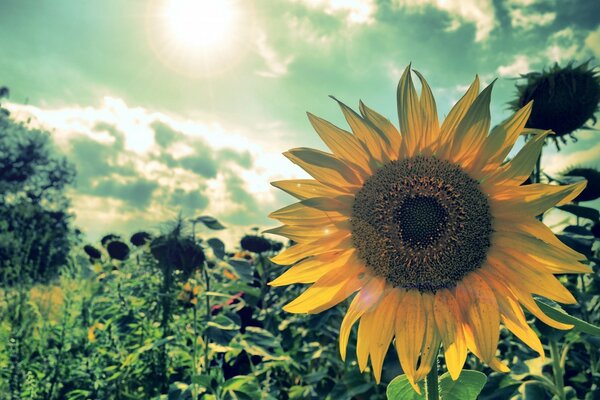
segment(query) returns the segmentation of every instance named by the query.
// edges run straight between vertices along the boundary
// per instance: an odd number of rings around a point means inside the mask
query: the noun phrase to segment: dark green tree
[[[66,187],[72,183],[75,175],[75,168],[54,148],[48,132],[28,126],[11,118],[10,113],[0,105],[0,284],[8,285],[25,280],[36,281],[46,281],[56,276],[61,266],[66,263],[73,235],[72,227],[70,221],[72,216],[68,212],[69,202],[65,194]],[[8,95],[7,88],[0,88],[0,98]]]

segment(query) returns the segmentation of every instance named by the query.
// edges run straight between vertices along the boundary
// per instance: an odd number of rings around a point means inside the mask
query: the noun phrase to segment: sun
[[[224,45],[233,33],[235,14],[235,8],[232,0],[170,0],[165,4],[164,15],[168,31],[178,44],[191,50],[204,50]]]

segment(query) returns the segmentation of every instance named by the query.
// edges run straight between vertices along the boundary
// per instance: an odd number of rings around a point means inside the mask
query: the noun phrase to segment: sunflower
[[[535,303],[532,293],[563,303],[575,303],[575,299],[553,274],[590,272],[588,267],[578,261],[586,258],[560,242],[548,227],[535,218],[550,208],[570,201],[584,189],[586,181],[564,186],[541,184],[520,185],[529,177],[548,132],[538,132],[511,161],[503,163],[524,128],[532,109],[531,101],[489,133],[491,84],[480,93],[478,77],[439,126],[434,95],[422,75],[414,71],[422,85],[420,98],[414,88],[410,65],[403,73],[397,91],[400,132],[387,119],[360,102],[360,115],[338,101],[352,134],[308,113],[310,122],[332,153],[306,148],[295,148],[283,154],[315,178],[278,181],[272,184],[300,200],[269,215],[284,224],[268,231],[297,242],[271,260],[279,265],[294,265],[269,284],[275,286],[313,283],[307,290],[283,308],[290,313],[319,313],[354,295],[340,327],[339,349],[344,360],[351,329],[358,320],[356,355],[361,372],[366,369],[369,358],[376,381],[380,381],[384,357],[394,337],[399,360],[410,383],[418,391],[417,383],[429,373],[442,345],[447,366],[452,378],[457,380],[469,350],[495,370],[507,372],[509,368],[495,356],[501,323],[543,357],[543,349],[539,339],[526,320],[522,306],[545,323],[560,330],[573,327],[547,317]]]

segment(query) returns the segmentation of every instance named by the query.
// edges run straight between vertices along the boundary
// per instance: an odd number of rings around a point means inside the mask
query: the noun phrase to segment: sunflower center
[[[413,246],[425,246],[434,243],[444,233],[448,220],[448,212],[436,198],[424,196],[408,197],[396,210],[394,214],[394,220],[397,224],[402,238],[405,242]]]
[[[434,157],[417,156],[409,159],[394,161],[384,166],[366,181],[355,197],[351,222],[352,240],[360,258],[376,275],[384,277],[393,286],[430,292],[455,286],[465,275],[481,267],[486,258],[492,231],[492,220],[487,197],[481,190],[477,181],[471,178],[458,166]]]

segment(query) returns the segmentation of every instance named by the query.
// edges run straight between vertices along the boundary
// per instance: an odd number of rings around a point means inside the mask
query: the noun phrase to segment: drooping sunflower
[[[543,357],[542,343],[526,321],[522,306],[550,326],[564,330],[572,327],[547,317],[535,303],[532,293],[563,303],[575,303],[575,299],[553,274],[590,272],[580,261],[586,258],[560,242],[548,227],[535,218],[550,208],[570,201],[584,189],[585,181],[566,186],[539,184],[521,185],[531,173],[548,131],[535,135],[510,162],[503,162],[524,128],[533,104],[529,103],[489,133],[491,84],[480,93],[478,77],[440,125],[432,92],[422,75],[415,71],[422,85],[420,98],[414,88],[410,66],[403,72],[397,92],[400,133],[388,119],[359,102],[360,115],[338,100],[352,133],[308,113],[310,122],[332,153],[306,148],[295,148],[283,154],[315,178],[278,181],[272,184],[300,200],[270,215],[285,225],[269,230],[297,242],[271,260],[280,265],[294,265],[270,284],[276,286],[300,283],[313,285],[283,309],[293,313],[319,313],[355,294],[341,323],[339,344],[344,359],[351,328],[358,320],[357,357],[360,370],[365,371],[369,358],[376,381],[380,380],[384,357],[394,337],[399,360],[411,384],[418,391],[417,382],[425,377],[431,369],[441,345],[452,378],[457,380],[469,350],[497,371],[508,371],[508,367],[495,356],[501,323]]]

